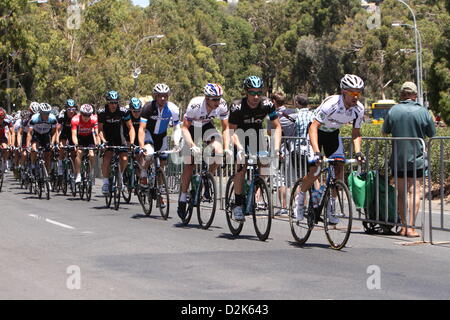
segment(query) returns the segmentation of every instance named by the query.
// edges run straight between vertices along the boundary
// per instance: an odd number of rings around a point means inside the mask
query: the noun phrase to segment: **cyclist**
[[[26,149],[26,145],[27,139],[26,139],[29,128],[29,123],[31,119],[32,114],[31,112],[27,110],[23,110],[21,113],[20,126],[17,133],[17,140],[18,146],[21,150],[20,161],[19,167],[23,167],[25,163],[27,154]]]
[[[104,108],[100,109],[98,112],[98,129],[100,141],[103,148],[105,145],[112,146],[121,146],[126,147],[129,142],[134,142],[135,136],[135,132],[131,120],[130,112],[119,106],[120,94],[116,91],[108,91],[105,97],[107,102]],[[110,164],[113,153],[111,150],[106,150],[103,157],[102,169],[103,181],[102,192],[106,195],[109,191],[109,182]],[[120,172],[122,172],[126,167],[128,159],[127,151],[120,152],[119,162]],[[125,123],[128,130],[129,137],[129,141],[127,141],[124,135],[123,123]]]
[[[133,127],[135,131],[135,137],[134,142],[131,143],[139,147],[138,134],[141,121],[142,102],[138,98],[134,97],[129,100],[131,101],[130,102],[128,108],[131,114],[131,120]],[[128,131],[125,124],[124,125],[124,133],[127,140],[129,140],[129,136]]]
[[[3,159],[2,166],[0,169],[3,173],[5,171],[6,167],[6,163],[9,155],[8,148],[12,145],[11,142],[11,135],[12,123],[8,116],[7,118],[6,111],[2,108],[0,108],[0,147],[2,148],[1,153],[1,155]]]
[[[167,131],[170,124],[175,127],[172,137],[177,148],[181,134],[179,115],[179,110],[178,106],[168,100],[170,93],[170,88],[164,83],[159,83],[154,86],[153,91],[154,100],[146,103],[142,110],[138,137],[140,149],[144,150],[144,154],[151,154],[153,150],[160,151],[164,151],[168,150]],[[148,173],[147,170],[150,164],[150,158],[147,162],[143,156],[139,161],[142,168],[140,175],[140,184],[145,187],[148,183],[147,178]],[[162,155],[160,164],[163,169],[166,164],[167,160],[167,155]]]
[[[59,138],[61,148],[63,146],[73,145],[71,127],[71,122],[73,118],[77,113],[78,109],[76,102],[72,99],[67,99],[65,105],[65,110],[61,110],[58,117],[58,125],[57,127]],[[57,167],[58,175],[63,175],[63,160],[65,156],[64,149],[60,148]],[[75,159],[75,152],[72,152],[72,158]]]
[[[58,143],[58,138],[56,133],[57,119],[51,112],[51,106],[47,103],[41,103],[39,107],[39,112],[33,115],[29,123],[29,128],[27,136],[27,148],[31,147],[31,158],[32,168],[34,171],[37,155],[38,146],[45,147],[44,158],[47,170],[48,172],[50,168],[50,160],[51,156],[50,149],[55,143]]]
[[[226,101],[222,98],[223,94],[223,88],[218,84],[208,83],[203,90],[204,96],[195,97],[190,101],[185,113],[182,126],[182,131],[186,147],[190,148],[194,160],[203,153],[198,144],[204,142],[218,155],[225,153],[230,155],[229,144],[229,126],[228,121],[229,113]],[[177,211],[180,218],[184,219],[186,215],[186,208],[189,184],[192,176],[195,164],[194,164],[190,155],[184,161],[183,171],[181,181],[181,192]],[[222,126],[222,137],[216,129],[212,121],[215,118],[220,118]],[[214,163],[210,164],[208,169],[211,174],[214,174],[219,164],[216,160]],[[209,197],[208,193],[209,189],[205,188],[205,197]],[[223,138],[224,149],[220,141]]]
[[[246,97],[233,101],[229,121],[230,125],[230,129],[234,131],[233,142],[237,150],[238,163],[242,163],[245,152],[255,153],[261,151],[262,143],[265,138],[262,123],[267,115],[275,132],[272,135],[274,139],[273,149],[276,156],[278,157],[281,143],[282,129],[274,104],[266,97],[262,97],[264,84],[262,79],[256,76],[249,76],[244,81],[243,86],[246,92]],[[235,207],[233,211],[234,218],[238,221],[245,221],[242,208],[244,197],[242,194],[246,170],[246,164],[242,169],[236,172],[234,179],[235,197]],[[252,143],[246,138],[256,135],[256,144]],[[244,136],[236,133],[237,128],[243,130]],[[260,167],[264,165],[259,163]]]
[[[74,116],[71,122],[72,128],[71,130],[72,140],[76,148],[79,146],[84,147],[92,147],[98,144],[98,123],[97,116],[92,114],[94,110],[91,105],[87,104],[83,104],[80,108],[80,114]],[[81,177],[80,170],[82,158],[83,153],[82,150],[77,150],[77,153],[74,165],[75,165],[75,172],[76,176],[75,183],[81,183]],[[94,150],[89,150],[88,156],[89,158],[91,170],[94,170]],[[92,171],[90,172],[91,176],[93,177]]]
[[[308,174],[303,178],[300,192],[296,196],[296,204],[294,209],[296,219],[302,220],[305,209],[305,193],[313,184],[318,177],[314,176],[317,169],[317,163],[320,163],[323,157],[321,150],[323,146],[325,156],[329,158],[338,157],[344,158],[344,153],[342,141],[339,135],[339,128],[348,123],[353,123],[352,135],[352,139],[357,160],[361,162],[365,161],[365,157],[361,152],[361,143],[362,139],[360,130],[364,114],[364,107],[358,100],[362,93],[364,88],[364,82],[360,77],[350,74],[346,74],[340,81],[341,94],[327,97],[315,111],[313,120],[309,125],[307,138],[309,146],[308,155],[308,159],[309,163],[315,163],[310,168]],[[327,213],[330,218],[330,223],[337,224],[340,220],[334,216],[335,200],[336,194],[332,194],[328,204]],[[335,166],[335,173],[337,179],[343,180],[343,164],[338,162]]]

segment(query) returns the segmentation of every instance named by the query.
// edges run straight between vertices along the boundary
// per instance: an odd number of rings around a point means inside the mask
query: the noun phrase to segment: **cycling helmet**
[[[66,108],[75,108],[77,107],[76,102],[72,99],[68,99],[65,104]]]
[[[349,74],[345,74],[345,76],[341,79],[340,86],[341,89],[356,89],[360,90],[364,89],[364,84],[363,80],[359,77],[355,75]]]
[[[94,110],[92,106],[93,105],[87,104],[83,104],[80,108],[80,113],[85,116],[89,116],[92,115],[92,114]]]
[[[223,91],[221,86],[218,84],[208,83],[204,88],[204,95],[210,97],[220,97],[223,95]]]
[[[263,81],[260,77],[254,76],[249,76],[244,80],[244,84],[243,84],[245,89],[258,88],[263,88]]]
[[[140,111],[142,107],[142,103],[139,98],[134,97],[132,98],[131,99],[129,105],[130,110],[133,111]]]
[[[30,112],[32,112],[34,114],[39,112],[39,106],[40,106],[38,102],[31,102],[30,106],[29,107]]]
[[[155,85],[153,89],[153,94],[168,94],[170,91],[170,87],[163,83],[159,83]]]
[[[106,96],[106,100],[109,102],[118,102],[120,97],[119,93],[116,91],[110,91],[108,92],[107,92]]]
[[[39,112],[41,113],[48,114],[50,113],[52,109],[51,106],[47,103],[40,103],[39,108]]]
[[[59,115],[59,108],[55,106],[53,107],[52,108],[50,112],[52,114],[56,117]]]
[[[30,118],[31,116],[31,112],[27,110],[23,110],[21,113],[21,119],[26,120]]]
[[[6,116],[6,111],[2,108],[0,108],[0,120],[3,120]]]

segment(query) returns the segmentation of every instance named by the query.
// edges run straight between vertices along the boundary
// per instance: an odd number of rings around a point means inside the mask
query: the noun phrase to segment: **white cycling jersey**
[[[206,102],[205,97],[199,96],[201,97],[196,97],[191,100],[187,108],[185,114],[183,118],[193,123],[193,126],[197,127],[201,127],[205,125],[215,118],[219,118],[220,120],[224,120],[228,119],[229,113],[226,101],[221,98],[219,106],[208,114],[206,107]]]
[[[321,123],[319,130],[326,132],[331,132],[336,130],[340,128],[345,124],[352,122],[354,128],[361,128],[361,124],[363,120],[364,112],[364,106],[358,101],[356,106],[346,109],[344,104],[342,95],[334,95],[326,98],[318,108],[314,112],[314,119]]]

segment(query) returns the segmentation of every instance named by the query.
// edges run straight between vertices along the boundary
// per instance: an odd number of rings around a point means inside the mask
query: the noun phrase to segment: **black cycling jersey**
[[[278,118],[278,117],[275,107],[271,101],[266,98],[262,98],[256,108],[249,108],[246,97],[242,99],[234,100],[232,104],[229,119],[229,123],[232,124],[237,125],[236,133],[238,133],[238,129],[242,129],[245,133],[245,137],[241,137],[238,135],[246,151],[253,153],[266,150],[268,149],[262,144],[265,140],[265,133],[262,126],[264,119],[268,115],[270,120],[272,121]],[[252,143],[252,139],[256,139]]]
[[[265,118],[268,114],[270,120],[274,120],[278,118],[278,116],[275,107],[271,101],[267,98],[262,98],[260,102],[256,108],[249,108],[247,101],[247,97],[242,99],[234,100],[231,107],[231,111],[229,119],[229,123],[237,125],[241,129],[245,130],[252,129],[259,130],[263,128],[262,125]]]
[[[134,128],[135,132],[135,141],[133,142],[137,147],[139,144],[138,139],[138,135],[140,124],[140,116],[137,118],[135,118],[131,113],[131,118],[132,124]],[[128,142],[130,140],[128,127],[127,127],[125,123],[123,123],[123,129],[124,135]]]
[[[57,121],[62,127],[60,135],[60,139],[69,139],[71,143],[71,122],[72,118],[69,118],[67,114],[67,110],[63,110],[59,113]]]
[[[98,111],[98,124],[103,123],[103,131],[104,137],[108,142],[109,145],[125,145],[127,141],[124,134],[124,126],[121,124],[131,119],[131,113],[126,109],[121,107],[117,107],[116,111],[113,113],[109,111],[108,105],[104,105],[106,106]]]

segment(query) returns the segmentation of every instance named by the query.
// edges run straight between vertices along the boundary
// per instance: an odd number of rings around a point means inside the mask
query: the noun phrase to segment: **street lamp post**
[[[422,84],[421,57],[422,53],[421,48],[421,39],[419,31],[417,27],[416,17],[415,16],[414,12],[408,4],[402,0],[397,0],[406,6],[412,15],[414,24],[411,26],[406,24],[396,23],[392,24],[392,26],[399,26],[404,25],[412,27],[414,30],[415,39],[416,61],[416,73],[418,93],[418,99],[420,104],[423,104],[423,93]],[[419,40],[420,42],[420,49],[419,46]]]
[[[160,35],[156,35],[146,36],[141,39],[137,42],[135,47],[134,50],[135,60],[133,64],[133,69],[132,76],[134,79],[134,91],[136,95],[137,83],[137,81],[139,76],[141,73],[141,68],[139,67],[137,67],[136,59],[137,55],[137,48],[138,50],[140,44],[145,41],[147,40],[150,41],[153,39],[160,39],[166,36],[162,34],[158,34]]]

